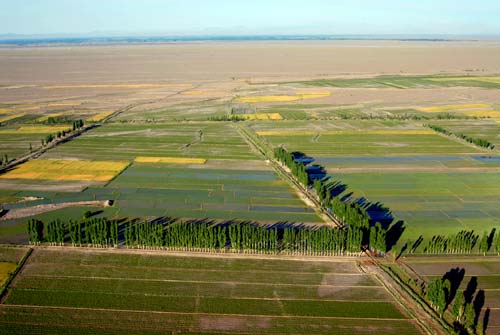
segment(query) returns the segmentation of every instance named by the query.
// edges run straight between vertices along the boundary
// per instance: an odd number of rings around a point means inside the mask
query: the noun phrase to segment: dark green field
[[[157,334],[175,331],[176,334],[251,334],[257,329],[260,334],[290,333],[299,334],[356,334],[362,328],[370,334],[419,334],[414,322],[403,313],[398,305],[374,276],[362,273],[357,269],[355,260],[347,258],[341,261],[302,261],[282,259],[260,259],[227,257],[207,258],[104,253],[96,252],[36,250],[17,279],[10,287],[4,302],[0,306],[0,323],[2,330],[12,334],[32,333],[43,330],[55,334],[120,334],[126,328],[128,333]]]

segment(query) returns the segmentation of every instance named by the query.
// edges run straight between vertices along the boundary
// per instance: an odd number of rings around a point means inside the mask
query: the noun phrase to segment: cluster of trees
[[[223,114],[225,115],[217,116],[212,116],[207,119],[210,121],[229,121],[236,122],[243,121],[247,120],[245,118],[238,115],[231,115]]]
[[[79,129],[83,127],[84,125],[84,121],[81,119],[74,121],[72,126],[72,130],[74,131]]]
[[[451,282],[447,279],[439,278],[430,282],[427,287],[426,296],[432,308],[442,317],[445,310],[451,297]]]
[[[277,147],[274,151],[274,156],[278,161],[282,163],[289,168],[291,172],[298,180],[301,183],[307,188],[310,184],[310,179],[308,173],[307,173],[305,164],[296,160],[296,156],[292,153],[290,153],[285,149],[281,147]]]
[[[310,255],[338,255],[359,253],[362,249],[363,231],[357,228],[347,229],[337,229],[330,227],[315,228],[263,226],[246,223],[216,224],[192,222],[178,222],[170,224],[155,222],[129,222],[121,225],[116,221],[99,218],[93,218],[81,221],[70,221],[66,223],[59,220],[52,221],[46,224],[38,220],[32,220],[28,222],[29,244],[38,244],[44,241],[52,245],[64,245],[68,238],[73,246],[116,247],[122,240],[127,248],[160,249],[172,249],[192,251],[224,251],[229,250],[235,252],[303,254]]]
[[[43,222],[38,220],[32,219],[27,222],[28,236],[29,244],[33,244],[35,245],[40,244],[40,243],[43,239]]]
[[[482,334],[482,325],[478,320],[480,312],[480,307],[476,308],[477,301],[473,302],[473,292],[469,293],[467,299],[465,292],[461,290],[456,290],[451,286],[453,285],[450,280],[443,277],[433,280],[426,285],[426,289],[425,296],[430,305],[438,314],[441,319],[447,309],[450,312],[453,319],[453,328],[460,334]],[[476,295],[476,300],[478,299],[479,294]]]
[[[463,291],[459,290],[456,294],[451,310],[451,312],[455,320],[455,328],[464,329],[470,333],[474,333],[475,332],[477,316],[476,310],[472,302],[467,302]]]
[[[425,245],[424,252],[430,254],[471,254],[477,245],[477,249],[480,253],[485,254],[489,252],[493,249],[498,253],[500,253],[500,234],[496,234],[496,229],[492,229],[488,234],[486,231],[480,239],[480,236],[473,231],[468,231],[464,230],[459,232],[459,233],[446,236],[444,235],[434,235]]]
[[[9,158],[7,154],[6,154],[1,158],[0,163],[1,163],[0,166],[2,166],[2,167],[7,165],[9,162]]]
[[[455,136],[468,142],[475,145],[489,149],[493,150],[495,147],[495,145],[484,139],[471,137],[462,133],[456,134],[439,126],[435,125],[428,125],[426,126],[437,132],[442,133],[448,136]]]

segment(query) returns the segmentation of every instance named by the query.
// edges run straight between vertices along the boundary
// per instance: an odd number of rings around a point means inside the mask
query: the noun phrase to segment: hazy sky
[[[0,34],[80,34],[100,32],[109,33],[209,34],[420,34],[500,34],[500,0],[231,0],[15,0],[0,0]]]

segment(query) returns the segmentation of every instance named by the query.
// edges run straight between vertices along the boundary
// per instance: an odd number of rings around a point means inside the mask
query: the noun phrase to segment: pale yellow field
[[[198,90],[192,90],[188,91],[185,91],[180,94],[187,95],[202,95],[207,93],[206,91]]]
[[[0,134],[52,134],[56,133],[60,131],[71,130],[71,127],[67,125],[62,125],[58,126],[23,126],[16,129],[14,129],[0,130]]]
[[[0,179],[30,179],[53,180],[97,181],[102,182],[109,181],[128,166],[130,162],[124,161],[89,161],[67,160],[33,160],[27,162],[0,176]]]
[[[103,112],[93,116],[86,119],[87,122],[99,122],[110,115],[114,113],[115,112],[109,111],[111,112]]]
[[[492,110],[490,111],[470,111],[462,112],[465,114],[469,116],[481,117],[485,117],[500,118],[500,110]]]
[[[255,96],[241,97],[236,100],[243,103],[250,103],[273,102],[287,102],[303,100],[314,99],[326,97],[330,96],[332,94],[329,92],[314,92],[312,93],[306,93],[294,95],[279,95],[259,96]]]
[[[26,114],[23,113],[21,114],[16,114],[5,116],[1,118],[0,119],[0,123],[5,122],[22,117]]]
[[[7,262],[0,262],[0,286],[4,284],[4,283],[7,279],[9,274],[13,272],[16,269],[17,265],[18,264]]]
[[[142,157],[136,157],[134,161],[138,163],[158,163],[181,164],[197,164],[201,165],[206,163],[207,159],[199,158],[193,158],[171,157],[146,157],[140,156]]]
[[[6,114],[12,112],[13,110],[9,108],[0,108],[0,114]]]
[[[35,120],[38,122],[43,122],[47,120],[48,120],[49,117],[58,117],[64,115],[64,113],[51,113],[53,114],[49,114],[41,117]]]
[[[40,106],[26,106],[22,107],[16,107],[16,110],[23,111],[30,111],[39,110],[40,108]]]
[[[92,89],[97,88],[101,88],[124,89],[144,89],[151,88],[174,87],[191,87],[191,84],[151,84],[144,83],[140,84],[96,84],[74,85],[61,85],[43,86],[42,89],[84,89],[88,88]]]
[[[83,103],[79,102],[70,102],[66,103],[50,103],[46,106],[51,107],[66,107],[79,106]]]
[[[446,78],[433,78],[429,80],[440,82],[453,81],[477,81],[493,83],[500,83],[500,77],[477,77],[470,76],[466,77]]]
[[[433,130],[427,129],[423,129],[421,130],[353,130],[331,131],[285,131],[257,131],[256,133],[261,136],[313,136],[318,134],[323,135],[389,135],[430,135],[435,134]]]
[[[281,115],[278,113],[256,113],[252,114],[247,114],[237,115],[247,120],[281,120],[283,119]]]
[[[417,110],[424,112],[432,113],[436,113],[455,110],[460,111],[475,109],[486,109],[490,108],[490,105],[486,104],[462,104],[458,105],[445,105],[441,106],[425,107],[418,108]]]

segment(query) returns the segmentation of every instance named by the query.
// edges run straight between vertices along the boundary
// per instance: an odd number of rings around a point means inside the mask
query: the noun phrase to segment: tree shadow
[[[312,157],[308,156],[304,153],[299,151],[295,151],[290,153],[295,162],[297,162],[301,163],[305,165],[308,165],[315,161],[316,160]]]
[[[405,230],[404,221],[401,220],[393,224],[388,227],[386,237],[386,241],[387,251],[390,251],[397,243]]]
[[[310,180],[314,181],[315,180],[321,180],[326,178],[327,176],[327,172],[323,166],[319,165],[312,165],[307,167],[306,168],[306,172],[308,175]]]
[[[476,295],[473,303],[475,314],[474,325],[477,326],[479,320],[480,314],[485,302],[485,294],[484,290],[479,290]]]
[[[486,333],[486,331],[488,327],[489,323],[490,313],[491,312],[490,308],[487,308],[484,315],[483,322],[483,333]]]
[[[335,181],[328,186],[329,188],[330,198],[333,198],[338,196],[347,190],[347,185],[342,183],[339,181]]]
[[[471,277],[466,289],[464,292],[464,295],[466,303],[472,303],[472,301],[473,297],[478,285],[478,280],[476,276],[472,276],[474,277]]]
[[[455,297],[458,290],[464,278],[465,273],[465,269],[456,267],[451,269],[446,273],[444,274],[442,279],[444,280],[448,279],[451,285],[449,295],[447,301],[446,309],[451,302],[452,302]]]

